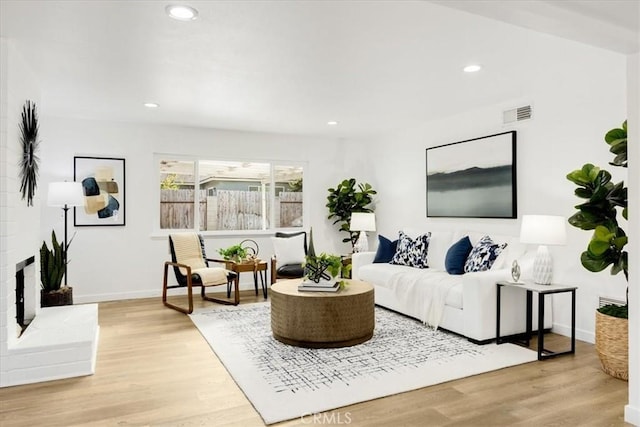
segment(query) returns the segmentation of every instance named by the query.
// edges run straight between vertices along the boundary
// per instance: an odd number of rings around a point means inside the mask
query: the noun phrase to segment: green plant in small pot
[[[370,207],[373,200],[373,195],[378,194],[369,183],[361,183],[356,186],[356,180],[353,178],[343,180],[334,188],[329,188],[326,207],[329,209],[328,219],[334,219],[333,224],[339,224],[339,231],[348,233],[349,237],[343,238],[343,242],[350,242],[353,248],[358,239],[359,232],[350,230],[351,213],[356,212],[374,212]]]
[[[575,227],[585,230],[594,230],[586,250],[581,255],[581,263],[588,271],[599,272],[610,267],[612,276],[623,272],[628,284],[628,253],[624,250],[629,238],[619,224],[618,212],[625,221],[628,217],[628,204],[627,189],[622,181],[618,183],[611,182],[612,176],[608,171],[588,163],[581,168],[568,174],[567,179],[576,184],[575,196],[587,201],[576,206],[577,212],[569,218],[569,223]],[[605,372],[620,379],[628,380],[628,287],[626,304],[622,306],[616,305],[605,305],[596,311],[596,349]],[[605,141],[610,147],[610,151],[616,156],[610,165],[627,168],[627,121],[621,127],[610,130],[605,136]]]
[[[244,262],[247,258],[248,253],[247,249],[240,244],[236,244],[231,246],[227,248],[220,249],[218,250],[219,254],[223,256],[224,260],[233,262],[240,263]]]
[[[60,286],[65,273],[65,253],[68,249],[69,242],[66,248],[64,242],[58,243],[54,230],[52,232],[52,249],[48,248],[47,243],[43,241],[43,245],[40,249],[40,265],[41,287],[41,307],[69,305],[73,304],[72,287]]]

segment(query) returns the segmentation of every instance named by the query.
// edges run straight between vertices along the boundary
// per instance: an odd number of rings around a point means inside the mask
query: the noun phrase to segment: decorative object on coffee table
[[[313,233],[310,229],[309,246],[304,265],[304,280],[301,286],[309,285],[316,288],[318,284],[333,285],[338,282],[344,270],[348,270],[351,265],[344,265],[340,256],[323,253],[316,255],[315,249],[313,243]],[[339,284],[344,285],[343,280]]]

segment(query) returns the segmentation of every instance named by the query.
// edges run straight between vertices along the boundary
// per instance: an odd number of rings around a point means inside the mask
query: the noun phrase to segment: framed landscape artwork
[[[126,209],[125,196],[125,159],[118,158],[86,157],[76,156],[74,160],[74,181],[82,183],[84,198],[84,206],[74,208],[74,226],[124,226]]]
[[[429,148],[426,149],[426,193],[427,217],[513,218],[517,218],[516,151],[516,131],[501,133],[453,143]]]

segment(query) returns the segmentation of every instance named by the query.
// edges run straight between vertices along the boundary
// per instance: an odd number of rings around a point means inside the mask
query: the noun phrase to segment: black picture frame
[[[84,195],[84,206],[74,208],[74,226],[124,226],[126,222],[126,191],[125,158],[74,156],[74,181],[82,183]]]
[[[517,218],[517,178],[516,157],[517,135],[515,130],[432,147],[426,149],[426,209],[427,217],[482,218],[503,218],[512,219]]]

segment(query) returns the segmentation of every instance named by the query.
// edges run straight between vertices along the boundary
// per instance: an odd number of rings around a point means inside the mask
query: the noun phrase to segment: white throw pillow
[[[304,242],[305,236],[301,234],[297,236],[284,238],[280,237],[271,237],[277,262],[278,266],[289,264],[299,264],[303,263],[305,259]]]

